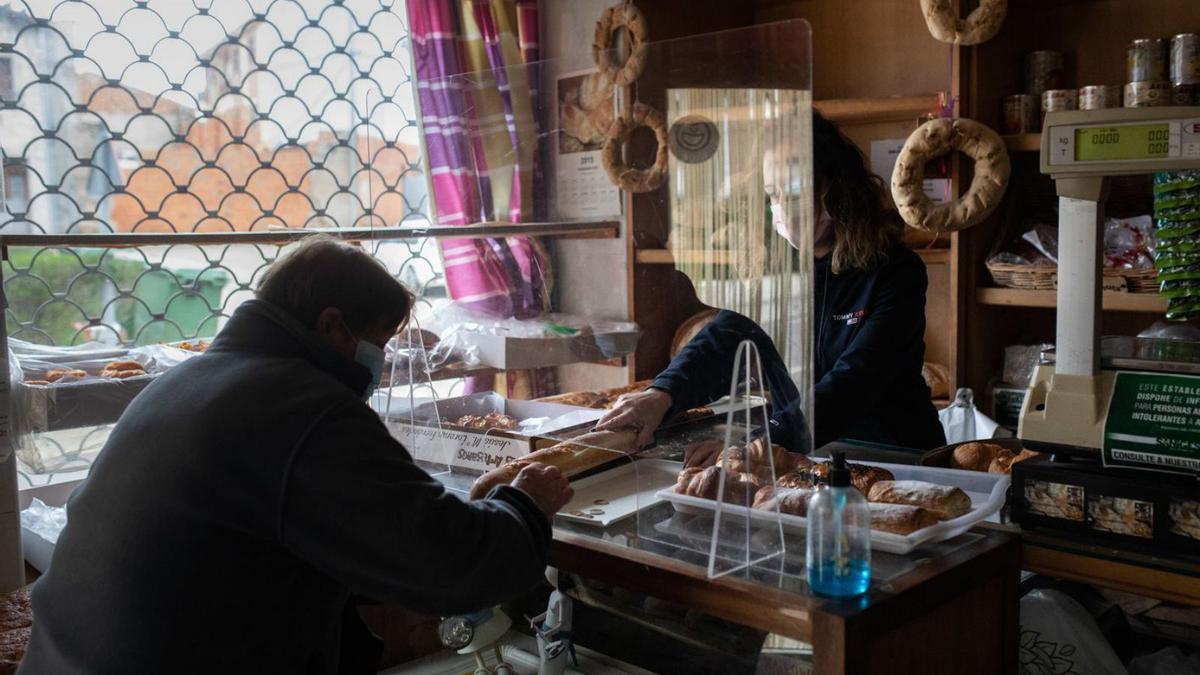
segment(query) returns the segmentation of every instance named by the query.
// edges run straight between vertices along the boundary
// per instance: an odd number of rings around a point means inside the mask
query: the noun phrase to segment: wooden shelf
[[[1040,152],[1041,146],[1041,133],[1026,133],[1020,134],[1003,135],[1002,137],[1009,152]]]
[[[722,250],[690,250],[684,251],[680,262],[691,264],[730,264],[734,261],[730,251]],[[677,261],[670,249],[638,249],[636,253],[636,262],[640,264],[653,264],[674,265]]]
[[[982,305],[1039,308],[1055,308],[1057,304],[1056,292],[1052,290],[1032,290],[988,287],[977,289],[976,302]],[[1103,292],[1103,309],[1110,311],[1157,313],[1166,312],[1167,300],[1157,294],[1141,293]]]
[[[914,251],[927,265],[936,264],[950,264],[950,248],[915,248]]]
[[[814,101],[813,106],[826,118],[839,123],[866,123],[899,120],[915,121],[918,116],[936,111],[938,104],[938,95],[935,93],[915,96],[841,99],[831,99]]]

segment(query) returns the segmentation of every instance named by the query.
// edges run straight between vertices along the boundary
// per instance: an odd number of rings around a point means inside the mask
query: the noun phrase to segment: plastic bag
[[[993,438],[999,426],[995,421],[978,411],[973,402],[973,390],[969,388],[961,388],[956,391],[955,401],[949,406],[938,413],[939,419],[944,429],[947,443],[950,444],[976,440],[984,440]]]
[[[1020,600],[1020,620],[1021,626],[1019,656],[1022,675],[1125,675],[1126,671],[1111,646],[1103,636],[1091,615],[1077,602],[1063,593],[1053,590],[1033,590]]]
[[[1040,253],[1054,264],[1058,264],[1058,232],[1056,226],[1039,224],[1022,235],[1022,239],[1030,244]]]
[[[1150,216],[1144,215],[1125,219],[1109,219],[1105,220],[1104,235],[1105,267],[1119,269],[1141,269],[1154,267],[1155,241],[1154,221]]]
[[[1040,360],[1042,352],[1053,347],[1053,344],[1039,344],[1035,345],[1012,345],[1005,347],[1002,377],[1003,382],[1023,388],[1028,388],[1034,370]]]

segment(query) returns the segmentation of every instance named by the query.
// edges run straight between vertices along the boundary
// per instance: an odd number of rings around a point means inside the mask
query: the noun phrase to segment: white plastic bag
[[[1065,594],[1054,590],[1034,590],[1020,600],[1020,618],[1021,628],[1019,654],[1022,675],[1126,675],[1126,670],[1088,612],[1077,602]]]
[[[978,411],[973,402],[973,390],[969,388],[961,388],[956,391],[955,401],[949,406],[938,413],[940,421],[944,429],[947,443],[949,444],[993,438],[999,426],[995,421]]]

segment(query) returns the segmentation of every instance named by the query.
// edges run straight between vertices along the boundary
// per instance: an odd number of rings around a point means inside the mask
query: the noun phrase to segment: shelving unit
[[[1041,133],[1027,133],[1021,134],[1002,135],[1006,147],[1010,153],[1027,152],[1040,153]]]
[[[979,305],[1027,308],[1055,308],[1057,304],[1056,291],[1050,290],[1032,290],[1008,288],[983,287],[976,290],[976,300]],[[1104,309],[1110,311],[1154,313],[1164,313],[1167,306],[1166,300],[1157,294],[1145,293],[1130,293],[1105,291],[1102,298]]]
[[[938,95],[934,93],[914,96],[873,97],[819,100],[813,102],[814,108],[827,118],[840,124],[857,124],[898,120],[915,121],[918,116],[937,110],[938,102]]]

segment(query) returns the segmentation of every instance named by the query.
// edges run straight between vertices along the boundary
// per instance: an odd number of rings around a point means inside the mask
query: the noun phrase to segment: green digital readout
[[[1151,124],[1079,128],[1075,130],[1075,160],[1084,162],[1095,161],[1117,161],[1165,158],[1169,155],[1170,141],[1169,125],[1165,123]]]

